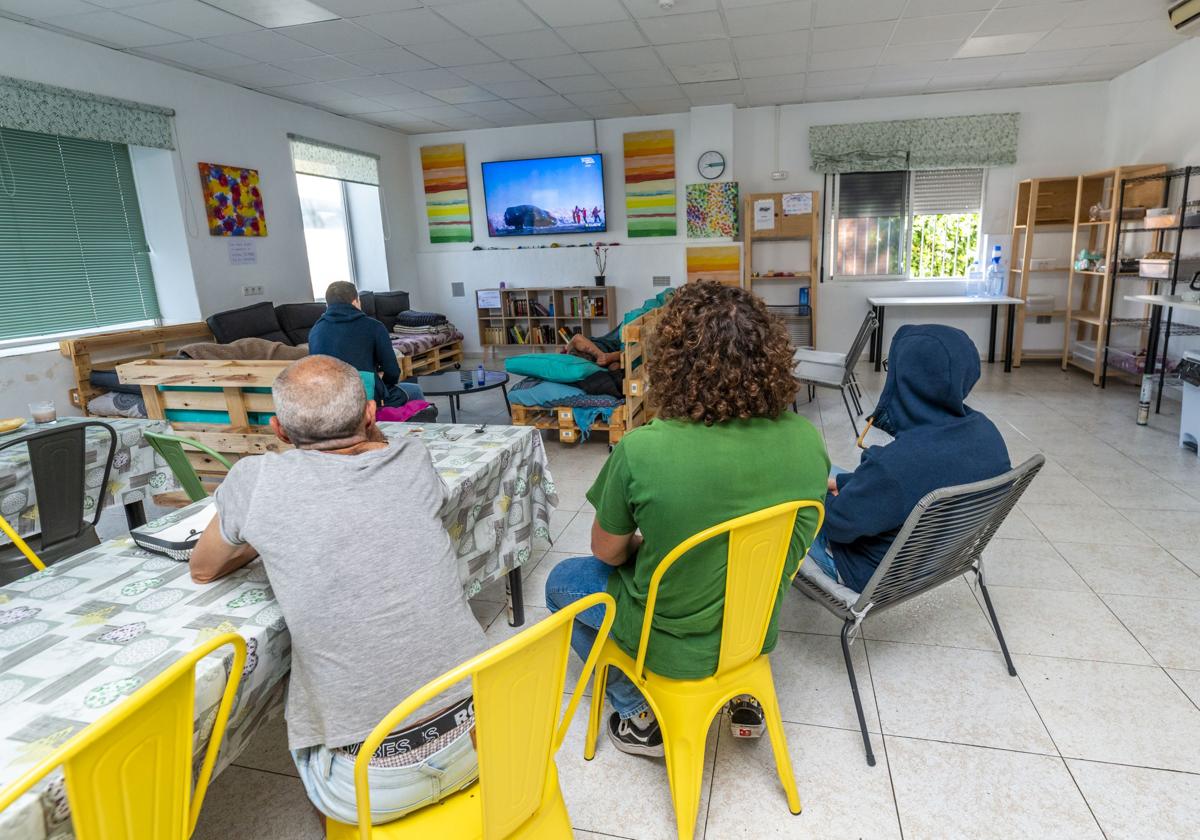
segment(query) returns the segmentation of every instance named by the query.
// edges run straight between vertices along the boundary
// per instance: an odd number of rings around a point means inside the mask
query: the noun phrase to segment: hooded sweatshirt
[[[981,374],[977,348],[963,331],[943,325],[904,325],[896,332],[891,345],[887,378],[873,415],[875,427],[895,437],[891,444],[867,448],[856,471],[837,476],[838,494],[826,498],[826,519],[822,531],[843,582],[861,592],[890,547],[900,527],[922,497],[933,490],[995,477],[1011,469],[1007,448],[997,428],[986,416],[963,403]]]
[[[375,400],[382,401],[386,392],[384,385],[394,385],[399,382],[401,371],[386,327],[351,304],[330,303],[326,311],[313,327],[309,335],[309,350],[311,354],[328,355],[346,362],[357,370],[376,373]]]

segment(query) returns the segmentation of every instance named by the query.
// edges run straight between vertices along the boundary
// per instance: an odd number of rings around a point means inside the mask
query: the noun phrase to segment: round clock
[[[723,155],[717,151],[706,151],[699,158],[697,166],[700,176],[709,180],[713,180],[720,177],[724,172],[726,163]]]

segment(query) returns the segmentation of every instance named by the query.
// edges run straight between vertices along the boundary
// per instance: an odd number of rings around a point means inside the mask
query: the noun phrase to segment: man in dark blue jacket
[[[401,370],[386,327],[379,321],[365,314],[361,309],[358,292],[352,283],[340,281],[330,284],[325,293],[326,311],[309,333],[309,352],[314,355],[327,355],[344,361],[359,371],[369,371],[376,374],[375,400],[379,406],[399,407],[409,400],[423,397],[418,385],[400,382]]]
[[[829,575],[857,592],[863,589],[893,542],[900,527],[922,497],[932,490],[992,478],[1011,469],[1006,445],[996,426],[983,414],[968,407],[964,402],[980,375],[980,359],[975,345],[962,330],[942,325],[904,325],[896,332],[891,345],[887,378],[873,415],[874,427],[895,437],[889,445],[868,447],[854,472],[836,472],[830,481],[825,523],[808,555]]]

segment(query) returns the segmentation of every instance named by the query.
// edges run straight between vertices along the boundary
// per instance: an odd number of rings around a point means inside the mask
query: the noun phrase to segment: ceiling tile
[[[752,106],[768,106],[800,103],[804,101],[804,88],[787,88],[768,92],[754,93],[747,93],[748,104]]]
[[[645,47],[640,48],[588,53],[585,59],[600,72],[662,68],[662,62],[653,48]]]
[[[664,63],[670,67],[679,66],[688,66],[700,64],[720,62],[732,62],[734,57],[729,38],[698,43],[678,44],[657,46],[656,50]]]
[[[563,27],[556,30],[559,35],[577,51],[584,52],[630,48],[645,45],[646,41],[633,21],[618,21]]]
[[[364,76],[370,73],[366,69],[332,56],[323,56],[319,57],[279,63],[280,68],[316,81],[329,81],[350,79]]]
[[[414,9],[421,6],[421,0],[321,0],[319,5],[336,14],[346,18],[352,18],[405,9]]]
[[[594,118],[599,119],[612,119],[639,116],[643,115],[640,109],[636,104],[625,102],[627,103],[594,106],[586,109],[589,114]]]
[[[863,91],[863,97],[884,97],[914,95],[922,93],[928,81],[927,79],[910,79],[908,80],[898,80],[874,82],[868,84]]]
[[[446,127],[434,122],[420,119],[406,112],[400,111],[394,111],[383,113],[375,113],[364,115],[362,119],[367,119],[371,122],[386,127],[398,129],[410,134],[423,134],[444,131]]]
[[[859,85],[866,84],[872,78],[872,68],[855,68],[839,70],[815,71],[807,74],[807,85],[811,87],[828,87],[836,85]]]
[[[1061,3],[1035,5],[1011,8],[1000,8],[990,13],[974,35],[983,36],[1037,32],[1047,33],[1063,22],[1068,14],[1068,9]]]
[[[1080,48],[1069,50],[1046,51],[1026,53],[1017,57],[1017,67],[1025,69],[1059,68],[1080,65],[1097,50],[1093,48]]]
[[[561,0],[524,0],[525,4],[547,24],[555,28],[625,20],[629,18],[619,0],[570,0],[566,3]]]
[[[732,39],[735,52],[739,60],[744,61],[779,56],[793,56],[806,54],[806,42],[797,42],[792,33],[785,33],[740,37]]]
[[[919,80],[926,81],[931,78],[941,66],[949,63],[945,61],[923,61],[892,65],[881,65],[874,68],[871,83],[892,80]]]
[[[362,52],[391,47],[390,42],[350,22],[343,20],[336,20],[282,28],[275,30],[280,34],[329,54]]]
[[[955,56],[965,58],[983,56],[1018,54],[1025,52],[1044,37],[1043,33],[1035,32],[976,37],[968,38]]]
[[[403,45],[428,43],[462,38],[464,33],[427,9],[414,9],[410,10],[375,14],[356,19],[355,23],[397,44]]]
[[[750,94],[760,94],[775,91],[784,91],[803,88],[805,81],[805,74],[788,74],[784,75],[753,78],[744,80],[745,90]]]
[[[461,117],[444,117],[439,121],[448,128],[455,130],[469,130],[495,127],[496,124],[489,120],[484,118],[472,115],[465,115]]]
[[[1118,75],[1131,69],[1132,65],[1126,61],[1118,64],[1092,65],[1071,68],[1065,68],[1059,79],[1060,83],[1107,81],[1113,79]]]
[[[692,104],[685,98],[678,99],[664,100],[658,100],[650,102],[641,102],[637,103],[639,110],[645,115],[656,115],[688,112]]]
[[[457,105],[467,103],[473,103],[492,100],[496,99],[494,95],[474,85],[467,85],[453,88],[427,91],[428,95],[435,97],[447,103]]]
[[[548,110],[558,110],[573,107],[573,103],[561,96],[555,95],[515,98],[510,101],[517,106],[532,113],[540,114]]]
[[[984,13],[965,13],[913,19],[904,19],[898,22],[890,43],[899,44],[926,43],[953,40],[961,40],[972,34],[984,19]]]
[[[517,66],[532,77],[540,79],[555,78],[567,76],[576,76],[594,73],[594,68],[578,55],[566,55],[542,58],[526,59],[514,61]]]
[[[236,83],[256,88],[300,84],[308,81],[303,77],[266,64],[255,64],[255,65],[218,68],[211,70],[212,74]]]
[[[771,5],[780,2],[780,0],[721,0],[721,5],[727,10],[745,8],[754,6]]]
[[[880,59],[880,64],[906,64],[921,61],[929,61],[947,59],[953,57],[963,44],[959,41],[951,41],[938,43],[889,46],[885,48]]]
[[[675,77],[666,68],[651,68],[653,69],[618,71],[608,72],[604,74],[618,89],[622,89],[638,87],[647,87],[675,83]]]
[[[146,47],[133,50],[136,54],[151,58],[164,60],[188,67],[202,70],[237,66],[246,62],[244,57],[199,41],[188,41],[172,44]]]
[[[1063,68],[1044,68],[1035,70],[1017,70],[1001,73],[988,85],[996,87],[1020,87],[1028,85],[1048,84],[1053,83],[1063,74]]]
[[[430,63],[400,47],[394,47],[384,50],[340,55],[342,59],[379,73],[391,73],[425,69],[432,67]]]
[[[625,91],[625,95],[629,100],[639,103],[651,101],[658,101],[684,98],[683,90],[677,85],[659,85],[642,88],[635,88]]]
[[[498,35],[542,29],[544,24],[516,0],[472,0],[472,2],[443,6],[438,8],[438,13],[452,23],[473,36]]]
[[[1063,26],[1069,27],[1123,23],[1135,23],[1148,20],[1166,20],[1166,3],[1155,0],[1083,0],[1079,3],[1072,3],[1070,13],[1064,21]]]
[[[861,97],[865,89],[864,85],[845,85],[816,88],[814,87],[806,88],[805,95],[805,102],[839,101],[856,99]]]
[[[592,74],[559,78],[546,78],[544,83],[560,94],[577,93],[612,89],[612,84],[604,77],[593,72]]]
[[[985,57],[961,58],[938,64],[934,74],[934,78],[959,75],[967,76],[976,75],[996,74],[1011,70],[1016,68],[1017,55],[1000,55]]]
[[[404,73],[388,74],[389,78],[415,90],[424,91],[457,87],[463,85],[463,79],[444,69],[431,69]]]
[[[679,83],[695,83],[734,80],[739,78],[738,70],[734,63],[731,61],[692,65],[673,66],[669,70]]]
[[[985,87],[994,79],[996,74],[987,74],[983,75],[971,75],[940,78],[936,77],[928,83],[925,89],[926,94],[932,93],[979,89]]]
[[[369,97],[376,101],[393,108],[405,109],[421,107],[433,107],[445,104],[436,98],[414,91],[406,91],[402,93],[390,94],[385,94]]]
[[[815,19],[815,26],[827,26],[884,20],[894,20],[900,17],[907,0],[817,0]]]
[[[684,93],[690,100],[696,97],[725,96],[731,96],[744,94],[744,87],[740,80],[682,85]]]
[[[366,97],[376,97],[381,95],[405,93],[408,89],[393,80],[380,76],[370,76],[366,77],[341,80],[332,82],[333,86],[354,95]]]
[[[595,106],[624,103],[628,101],[620,92],[613,90],[606,91],[596,91],[567,94],[566,98],[578,106],[588,108]]]
[[[314,103],[328,101],[345,97],[345,92],[332,86],[322,83],[311,82],[302,84],[271,88],[274,94],[299,101]]]
[[[145,0],[89,0],[91,5],[110,9],[118,9],[145,4]]]
[[[559,109],[543,112],[539,116],[543,118],[545,122],[552,123],[558,123],[573,122],[589,120],[593,118],[592,114],[579,108],[571,107],[572,108]]]
[[[456,107],[447,105],[441,105],[431,107],[407,109],[409,113],[418,117],[418,118],[441,122],[448,119],[458,119],[473,116]]]
[[[904,11],[904,18],[912,18],[923,17],[961,12],[984,11],[992,9],[995,5],[995,0],[910,0]]]
[[[571,48],[548,28],[536,31],[490,36],[481,39],[485,44],[505,58],[510,60],[568,54],[572,52]]]
[[[659,4],[659,0],[624,0],[624,4],[636,18],[643,19],[665,17],[674,17],[696,12],[715,11],[717,7],[717,0],[685,0],[669,8],[664,9]]]
[[[448,41],[441,41],[433,43],[409,44],[406,49],[439,66],[448,67],[459,65],[484,64],[495,62],[501,57],[471,37]]]
[[[642,31],[652,44],[666,44],[722,38],[727,35],[721,16],[716,11],[641,20],[640,24]]]
[[[51,25],[108,45],[124,48],[151,46],[188,40],[185,36],[109,11],[98,11],[92,13],[54,18]]]
[[[1169,42],[1130,44],[1111,46],[1097,50],[1082,63],[1085,65],[1112,64],[1127,63],[1134,66],[1152,58],[1174,45]]]
[[[555,92],[542,83],[533,79],[526,81],[503,81],[495,82],[479,81],[480,86],[505,99],[525,98],[550,95]]]
[[[882,46],[888,43],[896,24],[892,21],[875,22],[818,28],[812,31],[812,48],[814,52],[821,52],[877,46]]]
[[[39,20],[47,20],[59,16],[81,14],[97,11],[96,7],[82,0],[0,0],[0,11],[21,17]]]
[[[1088,47],[1098,47],[1121,42],[1127,26],[1120,24],[1074,28],[1059,28],[1051,32],[1030,49],[1034,51],[1069,49]]]
[[[307,0],[204,0],[208,5],[213,6],[255,23],[262,27],[275,28],[336,19],[338,15]]]
[[[339,114],[348,116],[377,111],[379,106],[377,102],[363,97],[351,96],[346,96],[338,99],[320,102],[319,107]]]
[[[461,104],[462,110],[489,119],[501,117],[529,115],[524,111],[506,100],[494,100],[482,102]]]
[[[742,78],[746,79],[759,77],[783,75],[804,72],[807,68],[807,56],[780,56],[748,60],[743,60],[739,62]]]
[[[494,63],[450,68],[454,73],[471,82],[478,84],[492,82],[529,81],[531,77],[511,63],[507,62]]]
[[[245,56],[253,61],[263,61],[268,62],[292,60],[320,56],[320,51],[271,31],[258,32],[238,34],[205,39],[207,43]]]
[[[879,47],[868,47],[866,48],[820,53],[814,53],[809,60],[809,68],[813,70],[826,70],[873,66],[878,63],[883,49]]]
[[[1186,39],[1174,30],[1164,16],[1161,20],[1147,21],[1126,26],[1118,43],[1129,43],[1152,42],[1171,40],[1177,44]]]
[[[812,16],[810,0],[799,0],[795,2],[788,2],[745,8],[727,9],[725,15],[730,36],[752,35],[783,31],[808,29]]]
[[[173,0],[171,1],[126,9],[123,13],[139,20],[194,38],[204,38],[259,30],[257,25],[195,0]]]

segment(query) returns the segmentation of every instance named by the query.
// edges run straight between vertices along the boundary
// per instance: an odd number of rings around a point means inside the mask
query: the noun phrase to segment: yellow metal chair
[[[589,726],[585,743],[585,759],[593,759],[603,714],[607,669],[616,666],[634,682],[652,709],[660,726],[679,839],[692,840],[700,800],[706,739],[710,723],[728,701],[741,694],[751,694],[762,706],[780,780],[793,815],[801,811],[769,661],[762,649],[777,596],[798,509],[813,508],[818,512],[817,532],[824,521],[824,505],[817,501],[792,501],[736,518],[706,529],[681,543],[664,558],[651,577],[636,660],[629,657],[611,638],[605,643],[597,663]],[[721,643],[717,671],[713,676],[698,680],[670,679],[645,670],[645,662],[650,632],[662,577],[680,557],[697,545],[726,533],[729,542]]]
[[[59,765],[63,767],[75,838],[85,840],[185,840],[193,834],[245,663],[246,647],[243,637],[230,632],[211,639],[182,657],[99,720],[82,730],[0,792],[1,812]],[[200,659],[224,645],[233,645],[234,658],[201,768],[192,789],[195,665]]]
[[[573,836],[553,757],[563,740],[613,620],[615,605],[611,596],[601,593],[584,598],[433,680],[402,702],[374,729],[361,748],[354,766],[358,820],[357,827],[327,819],[327,840],[429,840],[434,837],[458,840],[499,840],[505,838],[570,840]],[[383,740],[419,707],[468,677],[472,678],[475,718],[475,742],[479,765],[479,781],[462,791],[393,822],[371,826],[368,781],[369,761]],[[606,614],[564,714],[560,717],[572,625],[577,614],[600,605]]]

